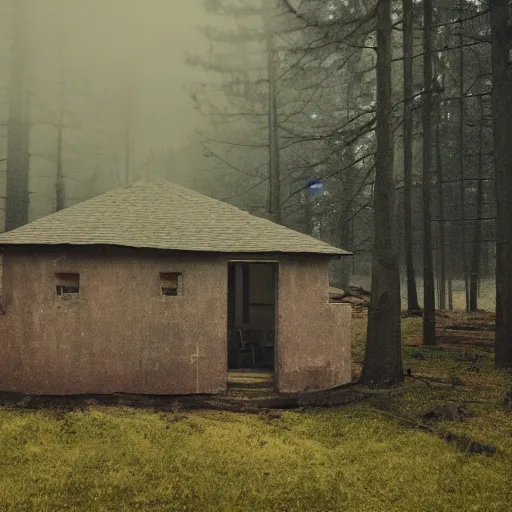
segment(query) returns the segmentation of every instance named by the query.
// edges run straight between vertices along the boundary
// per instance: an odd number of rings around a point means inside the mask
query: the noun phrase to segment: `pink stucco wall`
[[[279,279],[278,322],[278,367],[277,372],[279,391],[284,392],[296,392],[326,388],[349,382],[351,378],[351,308],[349,304],[329,303],[327,261],[323,258],[287,259],[286,264],[280,265]]]
[[[31,394],[67,394],[120,392],[154,394],[216,393],[225,389],[227,378],[227,265],[230,255],[183,253],[122,249],[52,248],[9,248],[4,255],[3,296],[1,300],[7,313],[0,316],[0,390],[25,392]],[[347,306],[328,303],[327,260],[322,258],[280,256],[279,262],[277,321],[277,383],[280,391],[287,392],[328,387],[350,381],[350,310]],[[55,273],[80,273],[80,299],[69,301],[58,300],[55,291]],[[181,272],[183,276],[183,297],[161,297],[159,286],[159,272]]]

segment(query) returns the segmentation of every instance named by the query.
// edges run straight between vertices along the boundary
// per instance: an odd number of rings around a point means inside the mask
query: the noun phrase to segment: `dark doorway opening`
[[[275,367],[275,350],[276,338],[275,334],[277,293],[277,263],[271,262],[241,261],[228,263],[228,370],[248,369],[274,371]]]

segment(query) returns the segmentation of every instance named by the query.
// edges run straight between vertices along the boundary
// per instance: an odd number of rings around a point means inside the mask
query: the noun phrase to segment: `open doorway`
[[[276,338],[275,334],[277,293],[277,262],[236,261],[228,263],[228,371],[234,371],[251,370],[265,372],[275,372],[275,352]]]

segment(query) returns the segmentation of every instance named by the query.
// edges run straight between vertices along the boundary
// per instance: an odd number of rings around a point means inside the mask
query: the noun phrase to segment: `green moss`
[[[60,419],[45,413],[4,410],[0,412],[0,440],[3,456],[0,462],[0,509],[12,511],[98,510],[325,511],[335,510],[372,511],[403,511],[509,510],[510,496],[509,475],[512,470],[512,445],[506,438],[506,428],[492,431],[487,423],[477,419],[469,426],[483,435],[499,438],[503,455],[492,459],[464,456],[435,436],[402,427],[367,404],[340,409],[283,413],[281,418],[266,423],[261,416],[216,412],[187,413],[183,421],[169,422],[165,414],[122,409],[98,408],[85,412],[71,412]],[[504,423],[507,417],[494,412],[493,422]]]

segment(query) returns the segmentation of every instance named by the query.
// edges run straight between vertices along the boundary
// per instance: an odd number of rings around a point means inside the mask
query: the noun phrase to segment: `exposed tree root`
[[[495,446],[491,445],[482,444],[466,436],[464,436],[445,431],[436,430],[420,421],[415,421],[386,411],[380,410],[381,413],[399,422],[401,425],[425,431],[442,439],[451,444],[455,445],[459,451],[466,453],[479,454],[490,456],[494,455],[497,450]]]
[[[0,393],[0,406],[28,409],[39,409],[82,410],[92,406],[119,406],[166,411],[171,411],[177,408],[184,410],[219,410],[235,412],[259,412],[266,409],[279,409],[284,410],[299,409],[309,407],[336,407],[358,402],[372,395],[368,392],[364,392],[355,388],[355,383],[330,390],[292,395],[283,395],[267,398],[239,398],[222,395],[191,395],[173,396],[151,395],[134,395],[119,393],[104,395],[43,396],[43,395],[32,396],[19,393]]]

